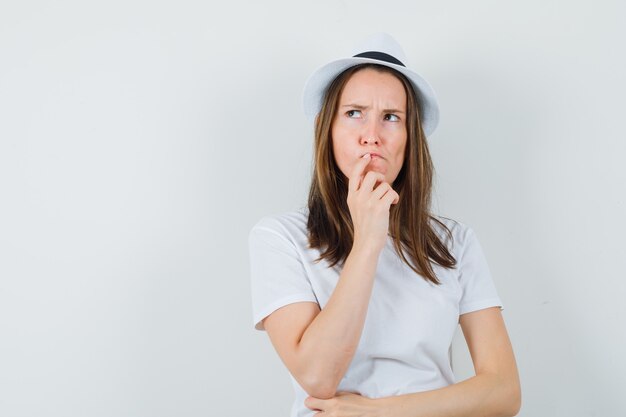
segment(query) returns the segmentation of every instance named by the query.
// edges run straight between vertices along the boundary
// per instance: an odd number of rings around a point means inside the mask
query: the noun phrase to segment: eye
[[[394,121],[398,121],[400,120],[398,116],[394,114],[386,114],[385,119],[387,120]],[[392,118],[394,119],[389,119],[388,117]]]
[[[361,113],[360,110],[350,110],[346,112],[347,116],[351,118],[353,118],[353,117],[355,114],[356,113],[360,114]]]

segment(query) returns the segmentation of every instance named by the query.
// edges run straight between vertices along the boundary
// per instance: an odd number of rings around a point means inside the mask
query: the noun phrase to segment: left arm
[[[337,416],[410,417],[505,417],[518,415],[521,405],[521,392],[518,372],[512,348],[499,307],[494,307],[471,312],[460,316],[460,324],[472,358],[476,375],[463,381],[440,389],[375,399],[371,399],[355,394],[340,394],[332,399],[323,400],[310,397],[304,402],[309,408],[327,411],[334,410]]]
[[[460,316],[460,324],[472,358],[476,375],[463,381],[440,389],[377,399],[381,412],[380,416],[391,417],[504,417],[517,415],[521,407],[521,390],[518,372],[512,348],[499,307],[494,307],[471,312]]]

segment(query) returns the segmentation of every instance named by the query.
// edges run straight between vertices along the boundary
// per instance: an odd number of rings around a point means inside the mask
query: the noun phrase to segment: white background
[[[441,122],[429,140],[436,168],[434,211],[469,224],[477,232],[505,307],[503,313],[515,351],[522,383],[523,406],[519,416],[626,416],[623,394],[626,378],[624,237],[626,180],[624,119],[626,88],[624,3],[616,1],[441,1],[373,2],[361,1],[271,2],[141,1],[63,2],[4,1],[0,6],[0,416],[233,416],[288,417],[293,395],[290,381],[266,334],[252,329],[247,238],[250,227],[263,215],[290,210],[305,203],[311,174],[312,130],[301,109],[301,91],[307,76],[319,65],[348,53],[353,43],[374,32],[387,31],[403,45],[409,61],[432,85],[440,101]],[[454,343],[454,366],[459,380],[469,377],[473,369],[460,331]]]

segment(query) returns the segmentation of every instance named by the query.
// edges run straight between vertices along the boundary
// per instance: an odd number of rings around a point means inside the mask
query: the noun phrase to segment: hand
[[[389,228],[389,213],[390,205],[398,203],[399,195],[392,189],[390,184],[386,182],[383,174],[375,171],[370,171],[364,174],[365,169],[370,161],[369,152],[353,166],[349,181],[347,201],[354,228],[354,243],[358,240],[370,245],[374,245],[375,249],[382,250],[386,242]]]
[[[315,413],[316,416],[331,417],[380,417],[380,411],[377,403],[375,399],[368,398],[355,393],[345,392],[337,392],[335,397],[328,399],[319,399],[311,396],[307,397],[304,403],[307,408],[321,412]]]

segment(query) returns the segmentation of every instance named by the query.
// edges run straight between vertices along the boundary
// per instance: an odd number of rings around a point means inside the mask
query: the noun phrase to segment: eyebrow
[[[349,107],[354,108],[360,110],[364,110],[368,108],[368,106],[365,106],[357,104],[346,104],[341,106],[342,108],[345,107]],[[404,114],[404,112],[398,109],[383,109],[384,114],[385,113],[399,113]]]

